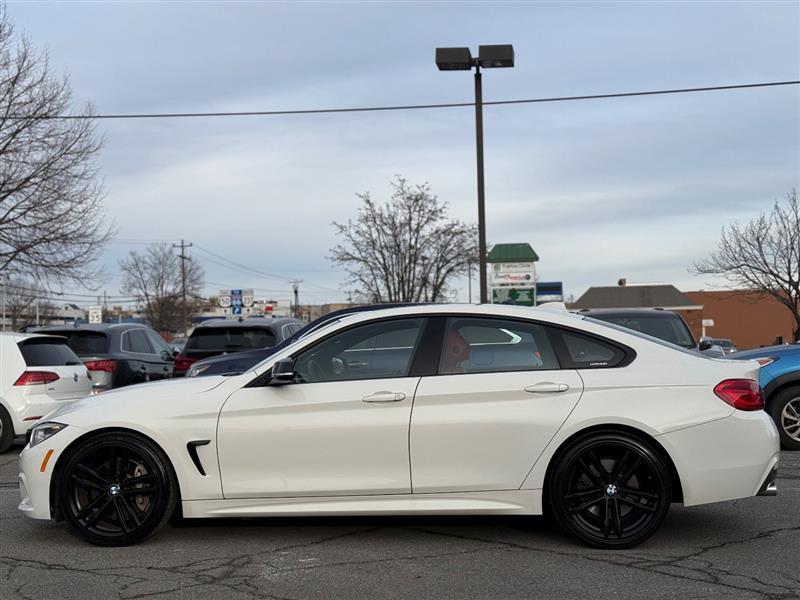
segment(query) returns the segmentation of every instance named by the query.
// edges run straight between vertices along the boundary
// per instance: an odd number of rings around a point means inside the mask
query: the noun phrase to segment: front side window
[[[559,363],[544,328],[539,324],[493,318],[449,318],[446,326],[443,349],[440,360],[439,374],[478,373],[539,370],[558,369]]]
[[[157,333],[153,331],[148,330],[146,333],[149,339],[152,346],[156,352],[160,354],[165,352],[170,355],[173,353],[170,347],[162,337]]]
[[[419,341],[425,319],[400,319],[358,326],[335,335],[302,352],[296,357],[294,369],[296,383],[308,383],[404,377],[408,376],[412,358]]]

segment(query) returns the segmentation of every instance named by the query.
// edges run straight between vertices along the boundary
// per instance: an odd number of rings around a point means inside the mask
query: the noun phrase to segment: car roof
[[[601,309],[582,309],[577,313],[584,316],[596,317],[605,316],[628,317],[638,317],[645,316],[655,318],[670,318],[678,315],[675,312],[660,308],[622,308],[618,309],[612,308],[603,308]]]
[[[148,326],[140,323],[98,323],[90,324],[86,323],[76,324],[52,325],[36,329],[35,332],[64,331],[92,331],[101,332],[122,331],[130,329],[152,329]]]
[[[195,327],[195,331],[199,329],[216,328],[256,327],[267,328],[272,328],[281,326],[288,323],[298,323],[302,324],[302,320],[286,317],[268,318],[258,317],[256,318],[228,319],[217,319],[205,321],[200,323]]]

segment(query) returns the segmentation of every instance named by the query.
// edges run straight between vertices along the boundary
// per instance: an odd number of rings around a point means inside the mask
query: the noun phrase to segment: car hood
[[[133,385],[89,396],[77,401],[62,406],[46,416],[42,420],[62,422],[66,424],[85,425],[107,421],[111,418],[135,419],[136,414],[142,417],[151,416],[155,413],[172,412],[172,404],[180,404],[188,398],[197,397],[217,387],[226,381],[226,377],[210,376],[201,378],[173,379]]]
[[[740,351],[728,356],[732,359],[744,360],[762,357],[782,356],[794,354],[800,356],[800,346],[794,345],[777,345],[750,350]]]

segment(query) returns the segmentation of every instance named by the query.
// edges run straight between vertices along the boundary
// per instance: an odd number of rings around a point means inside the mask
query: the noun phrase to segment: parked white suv
[[[65,402],[79,399],[91,394],[91,379],[87,369],[67,344],[64,337],[33,334],[9,333],[0,333],[0,452],[7,450],[17,436],[24,436],[30,426]]]

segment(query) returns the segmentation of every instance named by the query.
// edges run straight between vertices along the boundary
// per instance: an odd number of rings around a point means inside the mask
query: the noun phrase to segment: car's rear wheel
[[[792,450],[800,450],[800,386],[793,386],[780,391],[769,401],[769,412],[778,427],[781,443],[784,448]]]
[[[0,453],[4,452],[10,448],[14,440],[15,434],[12,419],[4,407],[0,404]]]
[[[152,535],[168,521],[174,511],[178,497],[177,481],[171,465],[161,449],[147,439],[134,433],[112,432],[99,435],[80,445],[77,450],[66,457],[66,463],[59,469],[57,494],[59,507],[71,530],[88,542],[103,546],[122,546],[136,543]]]
[[[585,543],[599,548],[628,548],[643,542],[657,530],[667,513],[671,500],[671,480],[669,471],[662,458],[649,446],[637,438],[616,432],[601,432],[579,439],[561,454],[547,484],[549,501],[554,515],[562,528]]]

